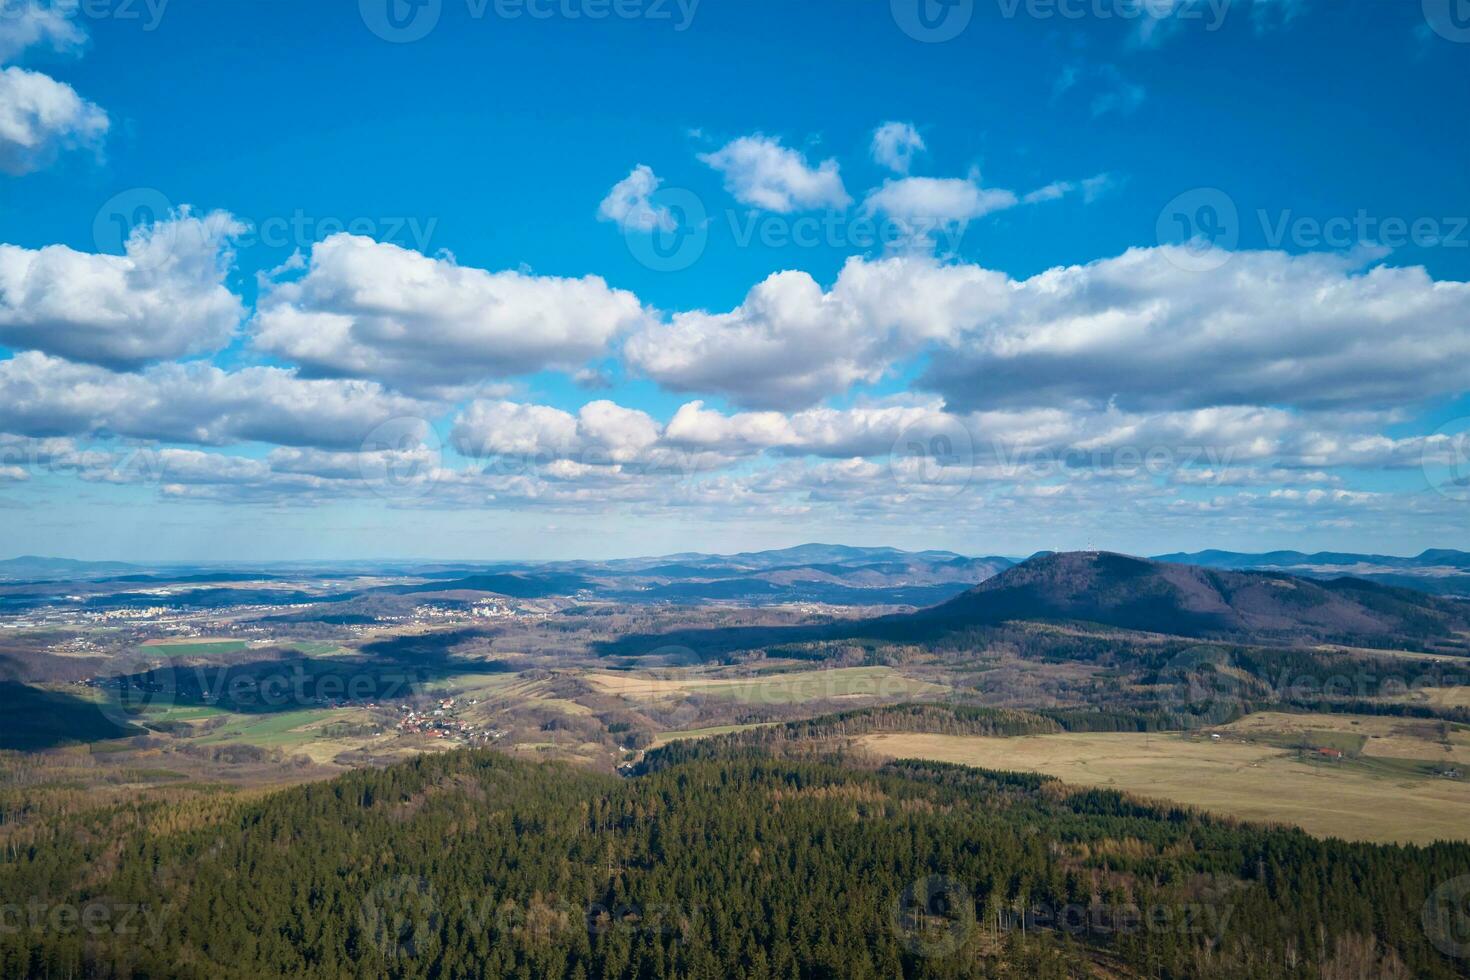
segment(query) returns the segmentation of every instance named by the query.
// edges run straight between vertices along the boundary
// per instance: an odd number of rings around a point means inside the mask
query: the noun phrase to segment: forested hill
[[[1348,578],[1318,582],[1273,572],[1238,572],[1167,563],[1103,552],[1042,554],[1007,570],[950,601],[914,616],[925,623],[957,625],[985,624],[1013,620],[1079,620],[1124,628],[1193,637],[1211,636],[1255,640],[1285,639],[1392,642],[1408,638],[1449,637],[1470,627],[1470,604]]]
[[[691,978],[817,977],[874,980],[902,977],[1451,977],[1462,963],[1440,953],[1421,919],[1426,900],[1441,884],[1470,873],[1470,846],[1383,847],[1316,840],[1298,831],[1261,829],[1143,805],[1102,790],[1070,793],[1043,776],[1002,774],[929,763],[895,763],[879,769],[779,758],[748,748],[624,780],[482,752],[457,751],[245,801],[209,796],[166,805],[136,803],[98,811],[0,811],[0,894],[31,907],[110,910],[109,929],[59,929],[47,915],[0,932],[0,976],[138,977]]]

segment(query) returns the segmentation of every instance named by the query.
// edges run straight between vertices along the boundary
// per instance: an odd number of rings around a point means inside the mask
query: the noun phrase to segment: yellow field
[[[1110,788],[1142,796],[1178,802],[1248,820],[1295,824],[1314,834],[1363,841],[1420,843],[1470,837],[1470,781],[1364,772],[1352,763],[1299,762],[1292,752],[1261,743],[1173,734],[1093,733],[996,738],[903,733],[869,735],[857,740],[867,750],[887,758],[913,757],[1006,770],[1040,771],[1072,784]]]
[[[724,697],[755,704],[789,704],[828,699],[894,698],[941,692],[944,688],[910,678],[889,667],[854,667],[781,673],[747,677],[718,677],[696,670],[659,670],[621,673],[607,672],[588,673],[585,679],[603,692],[637,700],[655,700],[681,693],[696,693]]]

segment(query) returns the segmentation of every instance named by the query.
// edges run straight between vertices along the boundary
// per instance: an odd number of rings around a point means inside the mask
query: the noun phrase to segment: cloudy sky
[[[1470,80],[1470,28],[1450,0],[877,0],[866,4],[751,0],[0,0],[0,552],[143,559],[587,557],[778,546],[813,540],[1007,554],[1088,546],[1127,550],[1315,548],[1412,553],[1427,547],[1470,547],[1470,182],[1470,129],[1455,102]]]

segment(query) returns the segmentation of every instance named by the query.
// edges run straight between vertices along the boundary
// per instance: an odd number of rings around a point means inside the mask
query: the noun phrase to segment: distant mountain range
[[[397,578],[405,583],[348,590],[320,601],[393,594],[454,602],[456,593],[483,592],[518,598],[576,596],[634,603],[736,602],[749,605],[806,602],[842,605],[938,605],[1018,564],[1003,556],[970,557],[944,550],[909,552],[894,548],[807,544],[790,548],[719,555],[692,552],[606,561],[513,562],[443,562],[241,563],[150,565],[121,562],[92,562],[30,556],[0,561],[0,582],[12,583],[0,595],[0,609],[17,610],[59,602],[68,583],[84,584],[89,604],[100,605],[142,584],[218,584],[312,579]],[[1345,577],[1432,594],[1470,596],[1470,552],[1435,548],[1412,557],[1332,552],[1279,551],[1256,554],[1214,550],[1156,556],[1154,562],[1228,571],[1268,570],[1323,582]],[[171,600],[177,603],[212,606],[237,601],[242,592],[205,588]],[[300,594],[278,588],[251,600],[270,603],[273,597],[301,602]],[[154,602],[145,593],[121,602]]]
[[[1243,553],[1215,550],[1154,556],[1154,560],[1209,567],[1241,569],[1276,567],[1338,567],[1371,566],[1402,569],[1470,569],[1470,553],[1447,549],[1431,549],[1412,557],[1334,552],[1305,553],[1297,551],[1277,551],[1262,553]]]
[[[1278,551],[1256,554],[1212,550],[1156,556],[1156,560],[1206,567],[1237,570],[1272,569],[1303,577],[1325,579],[1348,576],[1382,584],[1442,595],[1470,596],[1470,553],[1448,549],[1431,549],[1412,557],[1334,552],[1305,553],[1294,551]]]
[[[13,581],[38,579],[93,578],[134,573],[145,570],[143,566],[128,563],[109,561],[99,562],[35,556],[21,556],[16,558],[0,560],[0,579]]]
[[[798,603],[929,606],[944,601],[1015,563],[1003,557],[971,558],[947,551],[906,552],[895,548],[809,544],[792,548],[725,555],[693,553],[605,561],[437,563],[417,565],[408,562],[323,564],[283,563],[154,566],[27,557],[0,563],[0,609],[15,612],[73,601],[67,596],[80,593],[89,607],[156,604],[158,596],[137,590],[139,585],[191,584],[220,586],[170,594],[169,604],[210,607],[241,601],[264,604],[309,601],[312,597],[287,588],[240,590],[242,583],[302,580],[352,580],[362,576],[406,579],[402,584],[378,584],[315,597],[320,604],[399,597],[425,602],[471,601],[473,592],[528,599],[569,596],[627,602],[684,604],[723,602],[760,605]],[[343,606],[329,615],[359,615]]]
[[[1350,578],[1313,581],[1274,571],[1241,571],[1164,562],[1102,552],[1043,554],[1009,569],[944,604],[912,615],[918,621],[946,626],[982,625],[1024,620],[1088,622],[1128,629],[1195,637],[1228,638],[1253,641],[1308,640],[1380,644],[1406,638],[1447,637],[1470,628],[1470,604]]]

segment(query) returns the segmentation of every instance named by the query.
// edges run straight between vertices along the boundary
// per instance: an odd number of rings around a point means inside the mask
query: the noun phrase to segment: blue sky
[[[1396,3],[1301,0],[897,0],[864,4],[646,0],[251,2],[4,0],[0,41],[0,497],[10,551],[113,558],[562,557],[776,546],[814,539],[998,553],[1090,545],[1144,552],[1200,547],[1383,550],[1465,545],[1470,249],[1467,128],[1453,104],[1470,78],[1470,21],[1454,0]]]

